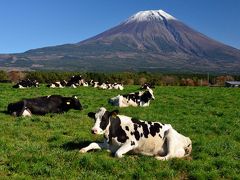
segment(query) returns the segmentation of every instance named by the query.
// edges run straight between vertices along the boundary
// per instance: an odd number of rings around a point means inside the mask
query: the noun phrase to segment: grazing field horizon
[[[8,179],[33,179],[37,178],[58,179],[171,179],[239,179],[240,159],[240,135],[239,131],[240,125],[240,88],[207,87],[156,86],[154,90],[155,100],[150,102],[150,107],[135,107],[121,108],[114,107],[108,104],[108,99],[117,95],[126,93],[139,91],[139,86],[125,86],[124,91],[116,90],[102,90],[90,87],[86,87],[55,89],[48,88],[43,83],[39,88],[19,89],[14,89],[10,83],[0,83],[0,167],[0,177]],[[94,151],[84,154],[79,153],[79,149],[94,141],[103,141],[103,136],[91,134],[91,129],[94,123],[87,115],[88,112],[95,111],[102,106],[110,110],[119,109],[120,113],[129,116],[149,121],[158,121],[166,124],[170,124],[180,133],[191,138],[193,145],[192,153],[190,157],[182,159],[173,159],[166,161],[158,161],[154,157],[132,154],[127,154],[121,159],[116,158],[108,152],[104,150],[98,151]],[[48,114],[44,116],[33,115],[32,117],[14,117],[6,114],[6,108],[9,103],[18,101],[22,99],[49,95],[58,94],[64,96],[71,96],[76,95],[79,99],[84,108],[82,111],[72,110],[62,114]]]

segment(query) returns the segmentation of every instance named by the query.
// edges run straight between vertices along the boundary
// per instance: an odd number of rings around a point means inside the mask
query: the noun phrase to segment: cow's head
[[[81,110],[83,109],[81,104],[78,98],[76,97],[78,96],[72,96],[74,97],[66,98],[65,100],[65,104],[69,110],[70,109]]]
[[[150,100],[154,100],[155,98],[153,94],[152,88],[151,90],[148,86],[147,88],[147,92],[146,90],[141,96],[141,101],[144,101],[145,103],[149,101]]]
[[[108,126],[109,125],[110,125],[109,121],[109,117],[113,116],[118,114],[118,110],[115,110],[111,112],[107,111],[104,107],[101,107],[96,113],[92,112],[90,112],[89,111],[88,116],[96,121],[95,122],[95,123],[91,131],[92,131],[93,134],[103,134],[106,130]]]

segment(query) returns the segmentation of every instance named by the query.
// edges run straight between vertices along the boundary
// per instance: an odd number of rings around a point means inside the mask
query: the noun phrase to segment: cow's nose
[[[97,130],[95,129],[93,129],[91,130],[92,134],[96,134],[97,132]]]

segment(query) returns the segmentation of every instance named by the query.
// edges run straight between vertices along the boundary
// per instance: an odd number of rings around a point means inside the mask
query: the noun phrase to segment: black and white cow
[[[114,89],[123,90],[124,88],[122,83],[115,83],[113,84],[112,85],[113,90]]]
[[[75,75],[73,76],[72,76],[70,80],[67,82],[67,86],[71,87],[76,88],[76,87],[81,85],[83,79],[81,75]]]
[[[153,93],[152,89],[148,88],[147,89],[146,91],[143,91],[132,93],[121,95],[119,95],[110,99],[109,98],[109,103],[115,106],[123,107],[134,106],[134,107],[139,106],[144,107],[149,106],[150,102],[150,100],[154,100],[155,98],[153,94]]]
[[[190,155],[192,148],[192,143],[190,138],[184,136],[179,133],[169,124],[165,124],[158,122],[153,122],[138,120],[138,119],[122,115],[118,115],[118,111],[116,110],[111,112],[107,111],[103,106],[95,113],[91,112],[87,114],[89,117],[94,119],[95,123],[91,131],[94,134],[104,134],[104,138],[105,138],[103,143],[98,143],[92,142],[89,146],[85,147],[80,150],[81,153],[85,153],[90,150],[95,149],[101,149],[105,148],[115,154],[116,157],[121,158],[125,154],[129,152],[138,153],[145,155],[151,156],[155,156],[159,160],[167,160],[173,158],[182,158]]]
[[[62,81],[58,81],[48,84],[47,87],[54,88],[63,88],[67,85],[67,81],[63,80]]]
[[[15,116],[31,116],[32,114],[43,115],[44,115],[48,113],[61,113],[66,112],[71,109],[80,110],[82,110],[82,106],[80,102],[77,98],[76,96],[72,97],[64,97],[60,95],[53,95],[49,96],[46,96],[29,99],[22,100],[15,103],[10,103],[7,108],[8,113]]]
[[[20,88],[21,89],[31,87],[39,87],[39,82],[36,80],[24,79],[26,80],[22,80],[18,82],[18,83],[13,86],[13,88]]]

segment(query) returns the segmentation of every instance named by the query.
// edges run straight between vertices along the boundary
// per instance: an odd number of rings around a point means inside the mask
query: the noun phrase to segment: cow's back
[[[168,129],[172,128],[171,125],[163,124],[162,124],[158,122],[150,122],[138,120],[134,118],[128,117],[129,116],[118,115],[119,118],[121,122],[120,126],[125,132],[127,136],[127,139],[131,141],[132,144],[136,143],[137,145],[135,149],[133,149],[133,152],[148,155],[156,155],[163,152],[164,144],[164,134]],[[119,142],[114,142],[117,138],[112,141],[117,145],[118,144],[119,146]]]
[[[30,111],[34,114],[38,114],[43,115],[48,113],[52,113],[61,112],[61,108],[60,108],[62,104],[62,97],[58,95],[53,95],[51,96],[47,96],[30,99],[25,100],[26,102],[26,107],[30,109]]]

